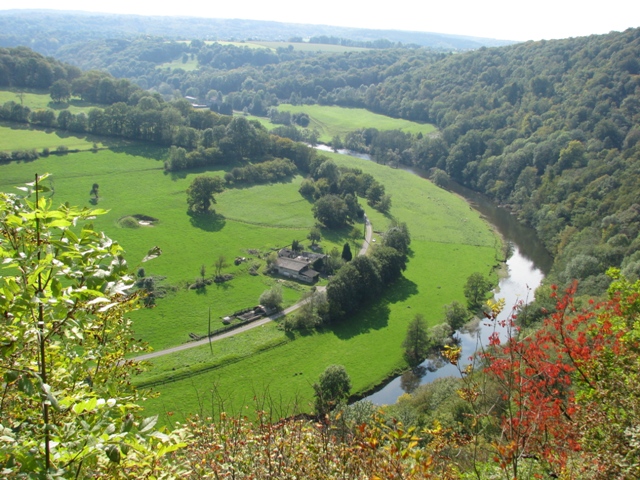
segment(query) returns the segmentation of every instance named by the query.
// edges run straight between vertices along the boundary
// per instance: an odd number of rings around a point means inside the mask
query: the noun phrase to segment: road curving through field
[[[288,314],[300,308],[307,300],[305,299],[277,313],[238,328],[213,336],[161,350],[151,352],[133,358],[134,361],[143,361],[197,347],[204,345],[245,332],[251,329],[259,327]],[[362,247],[357,255],[365,255],[373,239],[373,229],[370,221],[365,213],[364,217],[366,229],[365,237]],[[322,291],[327,288],[322,286],[317,289]]]

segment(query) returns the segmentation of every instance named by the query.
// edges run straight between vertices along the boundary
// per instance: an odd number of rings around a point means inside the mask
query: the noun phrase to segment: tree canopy
[[[224,191],[224,183],[221,177],[213,177],[202,175],[196,177],[191,183],[187,191],[187,202],[189,211],[195,213],[199,214],[208,212],[211,205],[216,203],[214,194]]]
[[[351,380],[343,365],[329,365],[319,377],[318,382],[313,385],[315,393],[315,407],[316,413],[320,416],[326,414],[333,408],[348,397],[351,389]]]
[[[420,314],[416,314],[408,326],[406,336],[401,346],[405,349],[405,356],[410,365],[414,366],[417,365],[425,359],[431,346],[431,342],[429,336],[427,328],[427,324],[424,316]]]

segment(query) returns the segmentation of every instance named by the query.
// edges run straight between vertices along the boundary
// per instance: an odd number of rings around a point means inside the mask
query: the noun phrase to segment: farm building
[[[325,255],[306,252],[298,253],[288,249],[283,249],[278,252],[278,257],[274,265],[275,270],[281,275],[309,283],[315,282],[319,276],[319,272],[313,269],[312,265],[320,260],[324,259]]]

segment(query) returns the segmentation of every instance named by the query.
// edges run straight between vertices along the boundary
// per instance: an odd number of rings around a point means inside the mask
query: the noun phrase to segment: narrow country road
[[[235,329],[220,334],[212,337],[186,343],[173,347],[148,353],[143,355],[138,356],[132,359],[138,361],[150,360],[157,357],[208,344],[212,342],[227,338],[254,328],[259,327],[271,321],[279,318],[296,310],[308,300],[303,300],[280,312]],[[363,245],[358,254],[359,255],[365,255],[369,247],[372,240],[373,232],[372,226],[368,218],[365,213],[365,237]],[[322,292],[326,287],[322,286],[317,289]]]

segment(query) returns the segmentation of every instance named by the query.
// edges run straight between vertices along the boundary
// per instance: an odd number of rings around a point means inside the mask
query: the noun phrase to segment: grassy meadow
[[[166,175],[163,170],[164,148],[140,146],[122,149],[79,153],[42,158],[32,162],[0,165],[0,190],[11,191],[13,187],[32,180],[35,173],[51,173],[50,182],[54,204],[66,202],[82,206],[91,206],[89,193],[94,182],[99,184],[99,207],[109,210],[108,214],[96,218],[93,225],[122,243],[133,271],[150,248],[156,245],[162,249],[163,255],[144,266],[146,274],[166,277],[163,284],[174,288],[153,308],[135,312],[137,334],[156,349],[177,345],[189,339],[188,333],[206,334],[208,326],[208,308],[212,310],[212,329],[222,327],[221,318],[243,308],[257,304],[260,294],[276,282],[271,277],[249,274],[249,267],[254,263],[264,267],[264,256],[274,248],[289,245],[293,239],[304,240],[314,223],[310,203],[297,193],[302,177],[291,178],[287,183],[228,190],[217,196],[216,215],[204,217],[192,217],[186,214],[186,189],[198,172],[181,175]],[[222,272],[234,275],[233,280],[220,284],[213,284],[199,290],[189,290],[185,287],[196,280],[203,264],[209,276],[214,274],[213,264],[221,255],[225,256],[229,265]],[[119,223],[120,218],[132,215],[144,215],[158,219],[152,227],[122,228]],[[309,287],[281,281],[286,306],[295,303]],[[321,244],[325,248],[342,247],[347,235],[346,231],[336,236],[331,236]],[[236,267],[232,261],[238,256],[249,260]],[[207,174],[223,176],[224,170]]]
[[[491,276],[500,259],[500,242],[493,232],[464,201],[407,172],[387,168],[373,163],[334,154],[333,158],[340,165],[358,167],[380,179],[393,199],[392,214],[408,224],[412,237],[412,251],[405,278],[390,288],[376,305],[367,308],[343,324],[309,335],[288,335],[271,325],[258,328],[250,338],[241,335],[213,343],[212,348],[205,346],[152,360],[152,369],[138,380],[144,385],[151,385],[161,395],[146,402],[151,412],[172,414],[172,419],[182,419],[184,414],[196,412],[211,414],[213,408],[223,408],[228,411],[241,412],[246,405],[253,405],[254,397],[277,403],[283,413],[292,413],[294,403],[304,411],[309,411],[312,400],[312,384],[328,364],[344,364],[351,378],[354,392],[368,391],[389,375],[406,367],[401,346],[408,322],[418,313],[423,314],[432,326],[443,320],[443,306],[454,300],[464,301],[462,287],[468,275],[476,270]],[[367,212],[376,231],[386,230],[389,222],[388,217],[368,208]]]
[[[166,62],[157,66],[160,68],[181,69],[185,71],[194,71],[199,68],[199,64],[197,58],[190,58],[184,63],[181,56],[180,58],[174,60],[170,62]]]
[[[363,128],[375,128],[379,130],[401,130],[405,132],[414,134],[421,133],[425,135],[432,133],[436,130],[435,126],[428,124],[423,124],[402,119],[397,119],[373,113],[364,109],[317,105],[302,105],[280,104],[277,109],[294,113],[304,112],[310,116],[310,123],[308,128],[317,130],[319,134],[319,142],[328,143],[336,134],[343,138],[348,133]],[[271,129],[277,126],[264,117],[248,117],[260,121],[266,128]]]
[[[46,109],[52,109],[58,111],[68,109],[71,113],[76,114],[81,112],[88,113],[91,108],[103,108],[103,107],[83,101],[77,98],[73,98],[67,103],[56,103],[52,102],[48,90],[27,90],[5,89],[0,91],[0,105],[10,101],[29,107],[31,110]]]
[[[384,184],[393,201],[390,216],[364,206],[377,234],[387,229],[392,216],[407,223],[413,240],[409,262],[404,278],[389,288],[378,302],[342,324],[311,334],[286,334],[274,323],[204,346],[152,360],[150,370],[136,379],[139,384],[152,386],[161,395],[146,402],[148,412],[163,414],[164,423],[195,412],[210,413],[222,403],[225,410],[239,412],[255,398],[269,398],[278,411],[291,413],[293,403],[306,412],[312,402],[312,384],[329,363],[343,364],[351,377],[354,393],[367,391],[394,372],[405,368],[401,345],[409,321],[419,312],[433,325],[442,322],[443,306],[454,300],[464,301],[462,287],[468,275],[476,271],[491,275],[500,255],[500,243],[492,231],[464,201],[411,174],[350,157],[329,154],[339,165],[362,168]],[[208,312],[211,308],[214,329],[221,326],[221,317],[257,303],[260,294],[277,282],[282,284],[286,306],[295,303],[310,287],[248,272],[251,265],[264,266],[264,255],[274,248],[290,244],[293,239],[303,240],[314,223],[310,203],[296,192],[302,179],[299,175],[281,183],[231,189],[217,195],[216,214],[195,218],[186,214],[186,189],[196,174],[223,175],[225,170],[166,174],[162,169],[167,150],[147,145],[132,146],[41,158],[32,162],[0,164],[0,190],[13,191],[13,187],[32,180],[35,173],[52,173],[49,181],[54,205],[65,202],[91,207],[89,192],[93,183],[99,183],[99,206],[109,212],[96,218],[93,225],[124,245],[132,272],[136,272],[140,260],[151,247],[158,245],[164,254],[143,266],[147,275],[163,276],[170,291],[153,309],[142,309],[132,313],[136,334],[157,350],[187,342],[189,333],[206,334]],[[223,254],[229,264],[222,272],[234,275],[231,281],[197,290],[185,288],[199,276],[202,264],[212,276],[213,263]],[[130,215],[144,215],[157,219],[151,227],[123,228],[119,220]],[[345,243],[349,231],[339,232],[324,232],[321,244],[326,251]],[[35,141],[42,132],[28,130],[21,142]],[[249,260],[235,267],[233,259],[239,255]]]
[[[83,136],[77,136],[69,132],[57,131],[49,129],[38,129],[29,125],[12,123],[0,122],[0,151],[27,150],[35,149],[39,151],[45,148],[49,148],[52,152],[59,146],[65,146],[69,149],[74,150],[88,150],[92,148],[95,142],[99,149],[106,146],[100,141],[104,139],[85,135]]]
[[[53,151],[60,146],[64,146],[72,150],[87,150],[92,148],[95,143],[99,149],[106,146],[120,146],[127,143],[121,139],[106,139],[89,135],[81,135],[63,131],[59,131],[10,122],[0,122],[0,151],[27,150],[35,149],[40,151],[46,147]],[[103,108],[77,99],[71,99],[69,103],[57,104],[52,102],[48,92],[43,90],[34,90],[22,91],[5,89],[0,91],[0,105],[10,101],[23,104],[32,110],[47,109],[56,110],[56,114],[66,109],[75,114],[82,112],[87,113],[93,108]]]
[[[233,45],[239,47],[246,47],[256,49],[263,48],[267,48],[275,51],[279,48],[287,48],[290,46],[299,51],[324,52],[333,53],[341,53],[353,51],[371,50],[366,48],[344,46],[338,45],[321,44],[304,42],[305,43],[293,42],[263,41],[243,41],[239,42],[227,41],[205,41],[206,44],[210,45],[216,43],[223,45]],[[185,43],[190,43],[190,41],[182,41]]]
[[[278,48],[287,48],[290,46],[295,50],[305,52],[317,52],[340,53],[371,50],[367,48],[356,47],[337,45],[313,43],[303,42],[304,43],[294,42],[272,42],[263,41],[259,42],[251,42],[251,43],[276,50]]]

